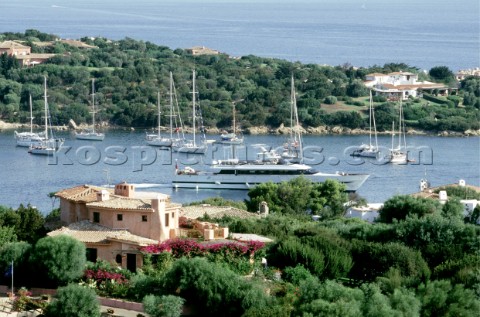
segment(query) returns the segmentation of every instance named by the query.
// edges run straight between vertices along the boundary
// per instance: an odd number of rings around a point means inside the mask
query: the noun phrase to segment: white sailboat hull
[[[64,139],[50,139],[42,142],[41,145],[33,146],[31,146],[28,152],[31,154],[38,155],[54,155],[63,144],[64,143]]]
[[[199,154],[205,154],[207,150],[207,146],[203,145],[193,145],[185,144],[183,145],[175,145],[172,147],[174,151],[180,153]]]
[[[364,157],[373,158],[377,158],[380,152],[376,146],[370,145],[362,144],[359,148],[352,153],[351,156]]]
[[[151,134],[147,134],[146,137],[146,143],[151,146],[168,147],[172,146],[173,142],[172,143],[172,139],[168,138],[162,138],[155,134],[156,135]]]
[[[21,147],[40,146],[45,139],[44,137],[39,136],[39,134],[35,133],[25,132],[17,133],[15,130],[16,145]]]
[[[76,133],[75,135],[76,139],[81,140],[101,141],[103,141],[105,137],[106,136],[102,133],[94,132],[89,132],[85,133],[81,132],[82,133]]]

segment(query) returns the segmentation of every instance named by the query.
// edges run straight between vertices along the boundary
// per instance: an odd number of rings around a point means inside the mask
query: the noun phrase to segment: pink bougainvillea
[[[128,282],[128,281],[125,276],[119,273],[111,272],[101,269],[96,270],[96,271],[88,269],[86,269],[84,275],[87,279],[91,279],[100,282],[107,280],[113,280],[118,283],[121,284]]]
[[[258,250],[264,247],[265,243],[257,241],[249,241],[245,243],[235,242],[223,242],[207,245],[203,245],[192,239],[173,239],[154,245],[150,245],[140,248],[143,253],[156,254],[164,252],[171,252],[174,257],[190,256],[199,256],[209,254],[225,254],[237,256],[249,256]]]

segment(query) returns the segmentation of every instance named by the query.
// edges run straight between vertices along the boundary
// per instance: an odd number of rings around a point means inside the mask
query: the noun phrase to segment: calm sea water
[[[138,171],[141,158],[133,147],[143,145],[144,132],[108,131],[105,141],[99,143],[75,140],[69,131],[59,135],[66,138],[65,145],[73,147],[65,159],[60,157],[57,165],[51,165],[47,157],[30,155],[25,148],[16,147],[12,131],[5,131],[0,134],[0,179],[2,189],[0,193],[0,205],[16,207],[21,203],[31,203],[45,213],[51,210],[52,202],[48,196],[50,192],[83,184],[103,185],[117,183],[123,181],[139,184],[140,190],[157,191],[171,195],[173,201],[184,203],[215,196],[238,200],[246,198],[245,191],[213,190],[182,190],[174,191],[163,184],[170,182],[175,168],[175,160],[192,164],[191,158],[157,150],[156,160],[151,164]],[[325,160],[314,167],[325,172],[343,171],[368,173],[372,175],[358,192],[370,202],[381,202],[396,194],[406,194],[418,191],[419,181],[425,174],[433,186],[455,183],[460,179],[464,179],[469,184],[480,186],[480,138],[444,138],[425,136],[411,136],[407,138],[408,146],[431,148],[433,154],[423,157],[419,164],[399,165],[376,165],[371,160],[359,165],[351,165],[352,158],[344,154],[345,149],[368,141],[366,136],[305,136],[305,146],[320,146]],[[113,146],[126,146],[127,163],[120,165],[111,165],[104,162],[107,156],[106,147]],[[279,147],[285,140],[280,136],[246,136],[247,144],[265,144]],[[215,158],[221,158],[231,153],[221,147],[214,153],[210,150],[206,156],[197,157],[199,161],[195,168],[200,168]],[[99,155],[97,163],[92,164],[84,160],[85,156],[81,150],[82,146],[94,147]],[[379,144],[386,147],[390,146],[390,136],[379,136]],[[216,136],[209,136],[210,140]]]
[[[129,37],[175,48],[186,48],[201,44],[235,56],[251,54],[303,62],[334,65],[349,63],[356,66],[382,65],[391,62],[402,62],[424,69],[443,64],[455,70],[480,66],[479,58],[480,52],[479,27],[480,13],[478,0],[408,0],[396,1],[374,0],[304,0],[298,1],[276,0],[234,0],[230,1],[212,0],[136,0],[81,0],[13,0],[0,3],[0,32],[12,31],[21,32],[32,28],[59,35],[65,38],[78,38],[86,36],[103,36],[114,40]]]

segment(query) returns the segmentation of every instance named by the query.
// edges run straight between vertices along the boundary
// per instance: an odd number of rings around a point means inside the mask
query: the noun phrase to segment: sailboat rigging
[[[26,147],[35,146],[39,146],[41,145],[43,140],[45,140],[45,135],[42,133],[37,133],[33,132],[33,122],[34,118],[33,116],[32,101],[32,97],[30,93],[29,97],[30,117],[30,132],[22,132],[18,133],[17,131],[14,131],[17,146]]]
[[[80,132],[81,133],[75,133],[76,139],[83,140],[99,141],[103,141],[105,137],[105,133],[95,132],[95,112],[96,114],[95,105],[95,92],[94,79],[92,79],[92,129],[88,129]]]
[[[205,154],[207,149],[207,144],[205,141],[205,136],[203,134],[202,140],[201,144],[197,144],[196,139],[196,124],[197,116],[200,124],[200,131],[202,134],[204,133],[204,129],[201,116],[201,111],[198,107],[198,117],[197,114],[196,96],[195,85],[195,70],[193,70],[192,81],[192,128],[193,136],[191,140],[184,139],[177,142],[172,146],[173,150],[180,153],[201,154]]]
[[[32,154],[43,155],[51,155],[55,154],[58,149],[63,145],[64,139],[58,139],[54,138],[53,133],[51,126],[51,120],[50,113],[48,108],[47,95],[47,80],[44,76],[44,106],[45,118],[44,122],[45,128],[44,132],[45,138],[40,145],[31,145],[28,152]],[[50,135],[48,134],[50,129]]]
[[[369,108],[369,144],[363,144],[358,147],[351,155],[352,156],[366,157],[377,158],[380,152],[378,145],[376,125],[374,111],[372,93],[370,89]],[[372,128],[373,129],[374,145],[372,142]]]

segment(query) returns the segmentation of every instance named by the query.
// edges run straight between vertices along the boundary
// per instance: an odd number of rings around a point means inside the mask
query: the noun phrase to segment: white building
[[[393,72],[388,74],[376,73],[367,74],[364,82],[365,86],[372,89],[375,95],[384,96],[389,100],[407,100],[410,96],[415,97],[421,97],[421,92],[426,91],[424,92],[432,93],[436,90],[439,95],[448,95],[451,89],[443,84],[435,83],[424,81],[422,82],[418,81],[418,75],[410,72],[401,72]]]
[[[379,214],[379,210],[383,207],[383,203],[370,203],[365,206],[358,206],[348,208],[345,214],[346,219],[347,218],[356,218],[361,219],[367,221],[371,223],[375,221],[378,218]]]

